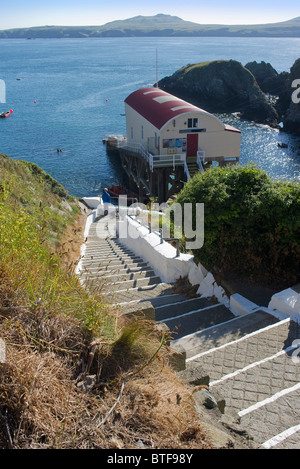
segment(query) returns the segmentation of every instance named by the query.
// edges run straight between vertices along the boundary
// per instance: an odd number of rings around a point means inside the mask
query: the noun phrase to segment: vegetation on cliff
[[[80,213],[77,199],[68,196],[63,188],[40,168],[24,161],[15,161],[0,154],[0,337],[6,345],[6,364],[0,363],[0,449],[46,449],[169,448],[210,448],[211,444],[203,431],[192,402],[192,395],[175,374],[168,364],[169,354],[164,335],[144,320],[133,322],[118,319],[118,311],[104,302],[100,289],[84,289],[74,273],[74,254],[72,246],[83,232],[79,223]]]
[[[205,211],[204,246],[194,252],[195,257],[209,269],[224,276],[228,273],[236,272],[243,275],[250,280],[282,286],[298,282],[300,278],[300,183],[292,181],[288,182],[276,181],[271,180],[267,173],[252,165],[227,168],[215,168],[196,175],[183,189],[176,200],[184,206],[184,202],[197,203],[204,203]]]

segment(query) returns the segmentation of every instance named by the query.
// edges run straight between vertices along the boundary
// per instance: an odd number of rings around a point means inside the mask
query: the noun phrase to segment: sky
[[[285,21],[300,16],[299,0],[252,0],[246,2],[242,0],[153,0],[146,2],[139,0],[110,0],[32,0],[0,0],[0,30],[14,28],[50,25],[81,26],[88,25],[101,25],[119,19],[124,19],[139,15],[150,16],[160,13],[178,16],[183,19],[201,24],[258,24]]]

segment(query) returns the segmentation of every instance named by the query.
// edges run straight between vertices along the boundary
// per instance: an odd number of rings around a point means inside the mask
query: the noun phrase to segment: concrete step
[[[188,164],[191,163],[196,163],[197,161],[197,156],[188,156],[186,159],[186,160]]]
[[[289,322],[278,322],[268,324],[265,328],[258,328],[252,332],[218,347],[213,348],[204,352],[199,353],[195,359],[191,360],[194,364],[201,365],[206,370],[210,370],[210,378],[212,381],[220,379],[224,375],[232,373],[237,369],[243,368],[251,363],[255,362],[275,353],[282,348],[284,341],[287,336],[289,326]]]
[[[230,368],[227,360],[221,377],[210,382],[210,387],[213,392],[221,393],[226,399],[226,407],[241,414],[245,413],[246,409],[272,398],[283,390],[299,384],[300,380],[300,367],[291,360],[292,352],[290,349],[293,341],[288,341],[284,340],[275,347],[273,351],[268,349],[270,342],[275,336],[275,327],[267,341],[259,348],[265,350],[257,352],[256,343],[254,349],[249,348],[249,352],[253,358],[240,356],[241,362],[238,366],[236,365],[233,372],[228,373]],[[286,330],[286,325],[279,324],[277,328],[278,333],[281,326]],[[274,435],[274,428],[272,432]]]
[[[127,289],[131,288],[147,286],[156,285],[161,283],[161,281],[160,277],[156,276],[142,278],[138,278],[131,280],[127,280],[123,281],[121,280],[117,280],[109,281],[109,285],[112,285],[114,291],[118,291],[120,289]]]
[[[247,429],[257,442],[267,449],[300,449],[300,427],[299,423],[300,407],[300,383],[297,383],[281,390],[277,393],[273,394],[271,398],[266,398],[243,410],[238,413],[243,427]]]
[[[174,293],[172,284],[158,283],[160,284],[156,284],[147,286],[138,286],[133,288],[125,289],[122,287],[117,291],[107,291],[103,293],[107,301],[114,304],[126,303],[135,301],[148,300],[153,299],[159,297],[161,300],[164,295],[168,296]]]
[[[118,252],[125,252],[130,253],[133,255],[134,255],[133,251],[124,247],[118,246],[102,245],[95,241],[96,242],[90,242],[86,243],[86,250],[95,249],[102,253],[106,252],[110,252],[114,253]]]
[[[172,289],[165,294],[161,294],[160,296],[147,298],[143,299],[139,299],[131,300],[123,303],[121,304],[127,305],[136,306],[137,309],[139,309],[139,305],[141,305],[145,302],[150,303],[153,307],[154,308],[167,305],[169,306],[180,301],[184,301],[186,298],[183,294],[174,293]]]
[[[100,245],[100,246],[96,243],[87,243],[86,246],[86,251],[92,251],[90,250],[96,251],[102,254],[107,253],[111,253],[115,254],[124,253],[122,252],[129,254],[134,255],[134,252],[129,249],[123,248],[116,246],[117,247],[109,246],[104,246]]]
[[[108,285],[111,292],[117,292],[120,290],[126,290],[134,288],[141,287],[150,286],[160,284],[161,280],[159,277],[155,276],[152,277],[138,278],[130,280],[119,280],[117,276],[115,280],[108,277],[105,279],[101,276],[86,275],[82,279],[84,283],[93,283],[94,286],[97,282],[101,282],[102,285]]]
[[[82,272],[83,274],[84,272],[97,273],[106,276],[110,275],[114,275],[121,274],[119,275],[129,274],[127,275],[153,271],[151,267],[146,264],[145,266],[137,266],[133,263],[131,267],[124,267],[121,263],[121,265],[112,266],[108,265],[105,269],[97,264],[90,263],[85,266]]]
[[[170,331],[176,332],[175,339],[178,339],[196,332],[197,331],[205,329],[214,325],[220,323],[227,321],[233,318],[234,316],[228,308],[221,304],[218,304],[201,309],[192,311],[166,319],[165,318],[163,322],[169,327]]]
[[[97,261],[103,265],[106,265],[113,262],[125,263],[126,262],[145,262],[141,257],[137,256],[130,256],[126,255],[120,256],[98,256],[97,253],[85,253],[83,259],[86,260],[90,260]]]
[[[145,261],[141,260],[133,260],[129,259],[125,260],[116,259],[103,261],[105,260],[95,258],[91,257],[82,257],[82,264],[83,268],[88,269],[93,267],[96,268],[102,268],[103,270],[119,268],[127,268],[136,267],[141,268],[150,266]]]
[[[199,311],[199,310],[213,305],[208,299],[199,297],[198,298],[188,299],[185,296],[184,299],[175,303],[171,305],[157,306],[156,309],[156,320],[162,322],[169,318],[183,315],[192,311]]]
[[[166,294],[152,298],[146,300],[151,302],[151,303],[154,307],[156,311],[161,307],[167,306],[168,307],[179,302],[182,302],[186,300],[186,296],[182,294],[174,293],[173,292],[173,288],[172,290],[167,293],[169,294]]]
[[[193,333],[187,337],[183,337],[179,342],[182,347],[186,350],[187,355],[187,359],[191,359],[191,357],[195,357],[199,354],[213,351],[217,348],[235,341],[253,332],[266,327],[279,321],[273,316],[263,311],[258,311],[242,316],[234,316],[227,322],[213,326],[208,329]]]
[[[300,326],[289,318],[282,320],[275,318],[267,310],[260,310],[232,320],[222,325],[211,328],[192,338],[194,342],[198,339],[197,348],[190,348],[189,355],[194,354],[187,359],[187,369],[201,370],[203,375],[209,375],[209,386],[211,393],[223,397],[226,403],[225,408],[226,413],[236,412],[241,420],[242,427],[247,429],[257,443],[266,448],[300,448],[300,428],[299,424],[300,406],[300,369],[299,362],[295,363],[292,358],[296,352],[298,356],[297,348],[300,341]],[[195,349],[199,352],[196,356]]]
[[[98,278],[105,281],[109,280],[113,284],[117,282],[121,282],[133,280],[140,279],[157,277],[153,270],[141,270],[137,272],[125,273],[120,272],[114,273],[109,272],[109,273],[97,270],[87,270],[86,272],[82,272],[81,276],[84,280],[84,278]]]
[[[109,256],[118,256],[122,255],[133,256],[137,256],[132,251],[126,250],[117,249],[115,250],[107,248],[108,249],[99,249],[95,246],[87,246],[85,252],[88,254],[96,254],[100,257]]]

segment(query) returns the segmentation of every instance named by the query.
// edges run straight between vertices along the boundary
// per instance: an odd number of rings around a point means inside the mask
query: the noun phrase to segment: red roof
[[[125,103],[127,104],[152,124],[158,129],[161,129],[165,124],[179,115],[190,113],[198,113],[212,115],[204,110],[166,92],[158,88],[142,88],[132,93],[125,99]],[[224,130],[227,131],[240,133],[239,130],[229,125],[223,123],[219,121],[224,126]]]
[[[192,112],[210,114],[202,109],[176,97],[158,88],[142,88],[132,93],[125,99],[125,103],[127,104],[151,123],[158,129],[160,129],[169,121],[179,115]]]

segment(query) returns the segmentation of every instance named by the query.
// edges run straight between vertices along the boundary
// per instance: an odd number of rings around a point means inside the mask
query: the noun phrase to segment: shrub
[[[196,175],[181,192],[176,201],[183,205],[188,202],[197,203],[204,203],[205,214],[204,219],[205,236],[203,248],[193,251],[194,257],[210,269],[216,269],[222,272],[238,272],[253,276],[258,279],[264,278],[269,279],[281,278],[288,281],[297,281],[300,271],[300,184],[294,181],[286,182],[273,180],[263,171],[252,165],[210,169]]]

